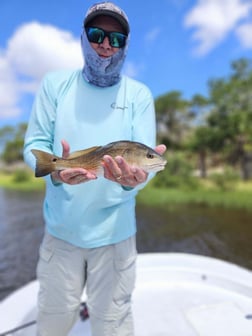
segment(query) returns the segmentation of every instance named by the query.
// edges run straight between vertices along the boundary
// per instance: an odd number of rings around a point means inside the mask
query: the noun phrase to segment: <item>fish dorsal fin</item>
[[[76,151],[70,154],[67,158],[68,159],[73,159],[87,154],[95,151],[101,148],[103,146],[93,146],[95,147],[91,147],[87,149]]]

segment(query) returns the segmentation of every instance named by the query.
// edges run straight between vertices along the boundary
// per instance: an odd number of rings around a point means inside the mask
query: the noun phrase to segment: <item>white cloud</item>
[[[151,43],[155,42],[159,35],[161,31],[162,30],[158,27],[157,27],[155,28],[154,28],[148,32],[147,33],[145,36],[145,40],[148,44]]]
[[[75,39],[71,33],[59,29],[50,25],[44,25],[37,22],[33,22],[22,25],[18,28],[8,41],[6,50],[2,51],[0,57],[0,117],[9,117],[16,116],[21,112],[18,107],[18,103],[20,95],[27,92],[34,93],[36,90],[41,79],[46,72],[53,70],[64,68],[77,68],[83,65],[83,60],[79,40]]]
[[[75,68],[79,66],[82,59],[80,53],[80,43],[74,39],[74,37],[68,32],[62,31],[50,25],[42,25],[36,22],[31,22],[33,23],[26,24],[20,27],[12,37],[8,44],[7,57],[18,73],[40,79],[46,71],[62,68]]]
[[[135,64],[135,63],[127,61],[125,64],[124,71],[125,75],[126,75],[130,77],[135,78],[139,75],[140,67]]]
[[[252,48],[252,23],[249,23],[241,25],[236,29],[236,33],[243,46],[247,48]]]
[[[184,23],[186,27],[191,27],[195,29],[193,36],[193,38],[198,44],[195,51],[198,55],[202,55],[206,54],[223,40],[229,32],[235,29],[240,21],[248,17],[252,8],[252,4],[251,0],[247,1],[239,0],[198,0],[197,4],[185,17]]]
[[[2,56],[0,56],[0,110],[0,117],[13,117],[17,116],[20,112],[16,105],[18,100],[18,92],[17,85],[14,74],[6,58]]]

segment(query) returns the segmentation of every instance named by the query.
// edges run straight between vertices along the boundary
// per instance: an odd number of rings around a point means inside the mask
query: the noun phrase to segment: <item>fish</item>
[[[74,152],[70,154],[66,159],[47,152],[36,149],[31,150],[36,159],[35,177],[43,177],[53,172],[70,168],[83,168],[94,173],[98,176],[102,174],[103,170],[102,164],[104,155],[109,155],[113,158],[121,155],[129,165],[140,168],[147,172],[157,172],[164,169],[167,161],[164,157],[151,148],[139,142],[123,140],[112,142],[104,146],[96,146]]]

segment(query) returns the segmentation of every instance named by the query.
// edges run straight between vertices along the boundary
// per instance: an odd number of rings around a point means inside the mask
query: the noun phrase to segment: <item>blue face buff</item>
[[[116,84],[120,81],[121,77],[121,72],[124,62],[126,55],[128,44],[129,37],[127,38],[126,45],[118,50],[115,54],[110,57],[106,58],[100,57],[90,44],[90,42],[88,41],[85,29],[84,28],[81,38],[81,45],[84,58],[85,62],[84,67],[82,72],[85,79],[86,80],[94,85],[101,87],[108,87]]]

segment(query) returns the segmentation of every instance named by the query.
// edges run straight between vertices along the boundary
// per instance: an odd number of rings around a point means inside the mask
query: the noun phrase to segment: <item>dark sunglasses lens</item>
[[[106,32],[99,28],[93,27],[87,27],[86,30],[87,37],[89,41],[89,42],[101,44],[104,40],[105,36],[108,36],[109,40],[111,46],[117,48],[121,48],[125,46],[126,42],[127,36],[122,33],[116,32]]]
[[[125,35],[121,33],[116,32],[112,32],[111,34],[110,32],[110,43],[112,47],[121,48],[125,46],[126,40],[126,35]]]
[[[89,27],[86,30],[87,35],[89,42],[96,43],[102,43],[104,39],[105,35],[102,29]]]

